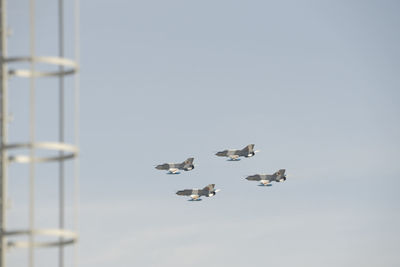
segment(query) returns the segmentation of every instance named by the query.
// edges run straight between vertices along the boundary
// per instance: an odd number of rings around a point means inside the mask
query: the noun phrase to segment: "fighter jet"
[[[178,191],[176,194],[182,196],[188,196],[190,197],[189,201],[200,201],[202,196],[208,197],[212,197],[213,196],[218,192],[221,190],[219,189],[215,189],[215,184],[209,184],[209,185],[205,187],[202,189],[187,189]]]
[[[240,160],[239,157],[250,157],[254,156],[256,152],[260,152],[258,151],[254,151],[254,144],[249,144],[244,148],[240,150],[226,150],[218,152],[215,154],[216,156],[225,157],[229,157],[229,160],[236,161],[236,160]]]
[[[260,186],[271,186],[270,182],[274,181],[277,182],[282,182],[286,180],[285,169],[280,169],[280,170],[271,175],[263,174],[259,174],[248,176],[246,179],[250,181],[258,181],[261,183]]]
[[[159,170],[168,170],[168,174],[178,174],[180,173],[179,170],[189,171],[193,169],[194,169],[194,167],[193,162],[194,158],[188,158],[188,159],[181,163],[166,163],[159,165],[158,164],[155,168]]]

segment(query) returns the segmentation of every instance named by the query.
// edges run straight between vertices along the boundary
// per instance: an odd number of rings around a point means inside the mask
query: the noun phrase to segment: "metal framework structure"
[[[79,53],[79,0],[74,1],[75,24],[75,48],[75,60],[65,59],[64,36],[64,5],[63,0],[58,1],[58,56],[37,56],[35,52],[35,11],[36,7],[35,0],[29,0],[30,27],[29,42],[30,50],[28,54],[18,57],[8,57],[7,50],[7,43],[8,31],[6,13],[6,0],[0,0],[0,111],[0,198],[0,267],[6,267],[6,253],[9,248],[27,248],[29,252],[27,266],[33,267],[35,262],[34,253],[36,248],[45,247],[58,247],[58,266],[63,267],[65,262],[64,251],[65,246],[75,244],[78,238],[77,230],[78,180],[78,173],[79,163],[76,158],[78,153],[78,127],[79,111],[78,107],[79,87],[78,65]],[[58,188],[53,189],[58,191],[58,215],[58,225],[52,229],[38,227],[35,223],[35,195],[41,188],[35,188],[35,167],[39,164],[58,164]],[[58,105],[59,113],[58,117],[59,135],[57,141],[38,141],[35,135],[35,105],[36,101],[35,94],[36,79],[58,79]],[[25,229],[12,230],[12,226],[7,226],[7,181],[13,177],[8,177],[7,171],[10,164],[28,164],[29,168],[29,198],[29,209],[29,228]],[[8,81],[10,77],[25,79],[29,79],[29,140],[18,143],[8,143],[8,136]],[[66,177],[65,162],[74,159],[73,183],[74,187],[74,232],[65,228],[65,180],[71,177]],[[74,90],[74,144],[66,144],[65,139],[65,90]],[[65,76],[74,76],[74,88],[65,88]],[[51,66],[52,70],[41,71],[37,65],[39,64]],[[29,63],[30,69],[18,69],[18,63]],[[39,151],[47,151],[47,156],[39,156]],[[46,237],[44,241],[40,241],[41,237]]]

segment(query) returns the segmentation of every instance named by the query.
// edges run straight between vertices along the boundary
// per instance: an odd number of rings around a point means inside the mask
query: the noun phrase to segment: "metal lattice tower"
[[[0,0],[0,122],[0,149],[1,153],[0,162],[0,267],[8,266],[5,258],[10,249],[17,250],[23,249],[27,250],[27,257],[26,266],[34,267],[37,248],[55,248],[58,260],[58,266],[63,267],[66,259],[64,250],[68,246],[75,245],[75,258],[72,262],[76,265],[76,248],[78,225],[77,221],[78,207],[78,173],[79,163],[76,158],[78,153],[79,85],[78,69],[79,53],[79,0],[74,0],[74,60],[65,58],[64,15],[64,0],[58,0],[58,7],[57,23],[58,34],[54,37],[58,44],[58,55],[36,55],[36,47],[35,16],[37,5],[34,0],[29,0],[29,50],[24,55],[13,57],[8,57],[7,42],[9,31],[7,24],[6,0]],[[58,105],[58,136],[51,141],[41,140],[36,134],[36,109],[38,87],[37,82],[43,79],[58,80],[58,99],[51,99]],[[54,220],[59,222],[51,228],[43,228],[36,223],[36,208],[35,201],[41,189],[37,185],[36,168],[51,165],[58,169],[56,176],[58,186],[53,190],[57,196],[58,216]],[[27,128],[29,128],[29,138],[20,142],[9,143],[9,88],[13,89],[9,83],[10,79],[28,79],[29,81],[26,91],[29,99],[29,116]],[[18,229],[7,223],[8,195],[9,197],[8,180],[16,178],[8,173],[9,167],[16,165],[27,165],[29,170],[26,187],[27,211],[28,209],[26,228]],[[73,184],[72,197],[73,207],[68,207],[73,213],[73,230],[67,229],[66,220],[66,191],[65,184],[68,180]],[[69,102],[73,108],[73,114],[66,114],[66,90],[73,91],[74,98]],[[68,129],[65,119],[67,115],[73,118],[73,126]],[[66,143],[66,135],[67,131],[75,137],[71,143]],[[72,79],[73,83],[67,86],[66,78]],[[67,174],[67,166],[72,166],[73,170]],[[50,265],[56,265],[56,262],[49,262]],[[25,64],[28,68],[20,68]]]

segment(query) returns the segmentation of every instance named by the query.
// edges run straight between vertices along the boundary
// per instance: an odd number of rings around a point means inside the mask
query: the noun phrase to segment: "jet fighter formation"
[[[215,189],[215,184],[210,184],[202,189],[188,189],[180,190],[175,193],[180,196],[185,196],[189,197],[189,201],[202,201],[201,197],[211,197],[217,195],[215,194],[221,190],[219,189]],[[272,186],[271,182],[282,182],[286,180],[285,169],[280,169],[272,174],[259,174],[251,175],[245,178],[249,181],[256,181],[260,182],[259,186]],[[250,144],[243,148],[244,149],[236,150],[229,149],[218,152],[214,155],[221,157],[229,157],[228,161],[239,161],[241,156],[242,157],[248,158],[253,156],[260,151],[254,150],[254,144]],[[167,174],[180,174],[179,170],[189,171],[194,169],[194,163],[193,165],[194,158],[189,158],[181,163],[166,163],[158,165],[155,168],[158,170],[167,170]]]

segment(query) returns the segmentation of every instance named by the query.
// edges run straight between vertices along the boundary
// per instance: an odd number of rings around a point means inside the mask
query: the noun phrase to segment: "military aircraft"
[[[263,174],[259,174],[253,175],[246,177],[247,180],[252,181],[258,181],[261,183],[260,186],[271,186],[270,182],[274,181],[277,182],[282,182],[286,180],[285,169],[280,169],[280,170],[271,175]]]
[[[218,152],[215,154],[216,156],[225,157],[229,157],[229,160],[236,161],[236,160],[240,160],[239,157],[250,157],[254,156],[256,152],[260,152],[258,151],[254,151],[254,144],[249,144],[244,148],[240,150],[226,150]]]
[[[159,165],[158,164],[155,168],[159,170],[168,170],[168,173],[171,174],[178,174],[180,173],[179,170],[189,171],[193,169],[194,169],[194,167],[193,162],[194,158],[188,158],[188,159],[181,163],[166,163]]]
[[[210,184],[208,185],[202,189],[187,189],[178,191],[176,194],[182,196],[188,196],[190,197],[189,201],[201,201],[201,197],[203,196],[207,197],[211,197],[215,195],[216,193],[220,191],[220,189],[215,189],[215,184]]]

